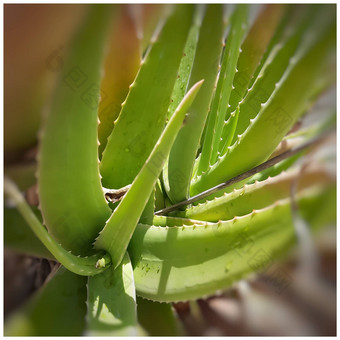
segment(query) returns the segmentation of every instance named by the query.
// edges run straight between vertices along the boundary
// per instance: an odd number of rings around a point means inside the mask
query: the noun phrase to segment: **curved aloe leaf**
[[[201,87],[203,81],[200,81],[192,87],[182,101],[163,132],[159,140],[156,144],[148,159],[133,182],[130,188],[107,222],[104,228],[100,233],[94,244],[97,249],[105,249],[110,253],[114,267],[115,268],[119,265],[130,241],[131,237],[155,185],[178,132],[180,129],[185,115]]]
[[[250,214],[227,221],[220,221],[214,224],[173,227],[157,227],[138,224],[130,244],[129,251],[134,269],[135,283],[138,295],[151,300],[165,302],[189,300],[214,294],[217,291],[223,289],[252,272],[270,271],[270,264],[287,250],[294,243],[295,235],[291,214],[291,205],[289,199],[285,199],[263,209],[254,211]],[[318,190],[311,195],[310,191],[305,197],[300,197],[299,203],[303,211],[304,217],[309,217],[314,214],[318,206],[326,197],[330,197],[327,202],[335,205],[334,189],[324,191]],[[330,217],[334,222],[334,215],[327,217],[329,222]],[[318,227],[314,222],[313,227]]]
[[[56,92],[42,132],[39,156],[38,178],[40,205],[45,225],[62,246],[77,254],[84,255],[90,252],[93,241],[110,214],[110,210],[105,200],[100,181],[98,160],[97,115],[101,68],[108,27],[111,17],[111,7],[104,5],[90,6],[89,15],[73,41],[71,53],[65,62]]]
[[[163,181],[167,194],[172,202],[177,202],[187,198],[189,191],[189,187],[193,169],[194,163],[207,116],[210,102],[215,84],[222,47],[223,26],[223,13],[221,5],[208,5],[205,16],[203,20],[199,35],[192,71],[190,76],[189,87],[201,79],[205,79],[205,81],[200,94],[194,102],[191,108],[184,127],[179,133],[172,149],[170,153],[168,162],[163,171]]]
[[[128,254],[126,253],[120,266],[115,269],[111,267],[104,272],[93,277],[89,277],[87,286],[88,294],[88,300],[87,305],[88,309],[87,318],[86,335],[94,336],[134,336],[138,335],[137,328],[136,301],[135,290],[132,266]]]
[[[5,323],[4,328],[5,336],[81,336],[85,326],[86,304],[86,278],[74,274],[62,267],[61,267],[28,301],[20,310],[11,315]]]
[[[54,257],[41,242],[34,233],[30,227],[17,209],[13,208],[4,208],[4,245],[21,253],[44,258],[54,259]],[[42,221],[39,211],[32,208],[32,213],[36,214],[40,222]]]
[[[104,188],[118,189],[132,183],[134,179],[144,164],[154,145],[158,139],[165,124],[167,111],[178,70],[192,19],[193,5],[177,5],[172,13],[166,21],[161,32],[143,61],[135,81],[131,84],[129,93],[124,103],[114,128],[108,140],[107,145],[103,153],[100,168]]]
[[[106,269],[105,266],[109,265],[111,261],[110,257],[102,252],[98,252],[98,253],[89,257],[83,257],[77,256],[66,250],[52,238],[48,232],[43,226],[13,182],[12,182],[7,178],[4,179],[4,186],[5,192],[14,203],[16,207],[35,234],[43,244],[57,260],[65,266],[69,270],[77,274],[86,276],[91,275],[95,275]]]

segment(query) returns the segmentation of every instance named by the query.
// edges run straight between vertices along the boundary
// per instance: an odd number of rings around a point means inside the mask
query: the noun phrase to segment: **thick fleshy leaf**
[[[170,154],[168,162],[163,172],[163,181],[168,196],[173,203],[180,201],[188,197],[189,191],[189,187],[196,155],[207,117],[210,103],[217,75],[220,57],[222,49],[223,23],[223,16],[222,5],[208,5],[201,27],[194,60],[194,64],[190,76],[189,87],[201,79],[205,80],[199,95],[193,104],[189,112],[185,125],[177,137]]]
[[[88,17],[80,28],[78,33],[73,40],[69,56],[65,59],[59,82],[42,131],[38,168],[38,179],[40,206],[43,216],[45,225],[62,246],[80,255],[86,255],[91,251],[93,240],[104,225],[111,211],[106,202],[102,189],[100,180],[98,158],[98,142],[97,133],[98,118],[97,114],[98,108],[101,69],[105,44],[112,12],[112,6],[104,5],[95,5],[89,7]]]
[[[159,139],[146,162],[133,182],[130,188],[107,222],[104,228],[100,233],[94,244],[97,249],[103,249],[109,252],[115,268],[119,265],[130,241],[131,237],[154,188],[175,139],[181,127],[184,117],[202,85],[203,81],[200,81],[191,88],[178,107]]]
[[[229,119],[225,122],[224,131],[225,135],[225,139],[223,140],[223,144],[224,144],[223,148],[221,151],[222,154],[226,153],[228,148],[231,144],[234,136],[235,136],[235,133],[238,121],[239,113],[239,107],[237,107],[235,111],[231,113]]]
[[[143,60],[135,81],[131,84],[129,93],[124,103],[111,135],[108,140],[107,145],[103,153],[100,168],[104,187],[112,189],[118,189],[132,183],[147,159],[161,133],[166,121],[167,111],[186,40],[192,20],[193,10],[192,5],[176,5],[172,14],[167,19],[158,37]]]
[[[284,277],[281,288],[285,289],[290,280],[289,274],[284,271],[276,274],[271,271],[271,264],[289,250],[296,240],[291,213],[291,199],[285,199],[263,209],[254,211],[250,214],[227,221],[221,221],[204,225],[198,225],[175,227],[158,227],[138,224],[129,247],[129,251],[133,265],[137,294],[148,299],[161,302],[184,301],[211,295],[252,273],[270,273]],[[311,225],[316,228],[335,221],[335,188],[333,184],[331,187],[314,191],[298,197],[303,217],[309,222],[318,214],[322,215],[321,219]],[[324,200],[329,206],[321,205]]]
[[[262,104],[259,114],[252,120],[243,134],[238,136],[237,141],[229,148],[227,153],[219,159],[208,171],[192,181],[191,190],[191,195],[194,195],[231,178],[258,165],[267,159],[272,153],[285,135],[292,127],[304,111],[306,103],[309,99],[323,61],[331,51],[334,45],[334,28],[335,20],[329,20],[330,8],[325,8],[320,19],[323,19],[321,27],[313,27],[306,38],[305,44],[300,48],[298,54],[292,59],[284,75],[276,87],[273,93],[266,103]],[[240,106],[240,121],[242,113]]]
[[[18,210],[27,223],[38,238],[51,254],[70,271],[80,275],[88,276],[89,275],[95,275],[106,269],[105,267],[110,264],[111,260],[109,256],[103,252],[99,252],[89,257],[83,257],[77,256],[66,250],[51,236],[41,223],[37,215],[32,210],[14,183],[9,179],[5,177],[4,184],[4,190],[9,199]]]
[[[61,267],[27,302],[21,309],[13,313],[6,321],[4,327],[5,336],[78,336],[82,335],[85,325],[86,305],[86,278],[76,275]]]
[[[254,23],[243,42],[241,47],[241,51],[237,63],[237,70],[233,82],[233,88],[230,95],[229,107],[227,113],[226,118],[228,118],[229,114],[236,109],[237,105],[244,96],[255,71],[263,56],[283,17],[287,10],[287,5],[277,4],[267,4],[257,17]]]
[[[218,151],[218,148],[228,107],[234,79],[237,72],[237,63],[240,53],[240,48],[248,25],[248,6],[243,4],[238,4],[230,20],[230,30],[227,37],[226,46],[222,60],[221,70],[219,76],[214,98],[211,106],[202,151],[199,162],[197,172],[198,175],[207,170],[210,164],[215,163]]]
[[[102,273],[93,277],[89,277],[87,286],[88,292],[88,300],[87,304],[88,308],[87,317],[86,335],[95,336],[134,336],[138,335],[137,326],[136,303],[135,288],[134,283],[133,272],[130,260],[127,252],[120,266],[115,269],[112,266]]]
[[[201,15],[201,8],[196,7],[196,9],[194,21],[189,32],[187,41],[185,46],[183,55],[178,71],[177,77],[171,97],[171,102],[168,109],[168,119],[172,116],[180,102],[184,97],[188,89],[188,85],[191,72],[193,64],[198,39],[198,35],[202,20]]]
[[[301,174],[301,168],[294,169],[293,171],[283,172],[275,177],[271,177],[260,182],[256,181],[252,184],[246,184],[240,189],[235,189],[230,193],[222,196],[188,208],[185,211],[174,213],[174,216],[179,216],[203,221],[216,222],[220,220],[227,220],[250,213],[255,209],[262,209],[276,201],[282,199],[289,198],[291,188],[294,183],[298,183],[298,190],[301,191],[304,189],[319,186],[328,186],[332,181],[331,177],[323,167],[317,166],[312,167],[310,166]]]
[[[312,24],[315,17],[317,8],[314,6],[304,8],[307,9],[302,13],[294,13],[298,20],[287,27],[281,40],[277,41],[271,52],[266,59],[261,70],[254,83],[240,104],[240,109],[241,113],[239,122],[236,128],[236,132],[233,139],[233,144],[237,139],[237,135],[243,133],[248,126],[250,121],[257,115],[261,108],[261,104],[265,103],[271,96],[277,84],[288,67],[290,59],[295,55],[297,50],[302,48],[309,41],[305,39],[309,29],[313,28]],[[225,128],[221,138],[225,139],[227,135]],[[220,149],[226,149],[222,141]]]

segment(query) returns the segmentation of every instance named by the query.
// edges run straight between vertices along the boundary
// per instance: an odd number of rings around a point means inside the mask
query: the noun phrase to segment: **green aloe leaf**
[[[97,112],[98,108],[101,68],[108,29],[112,13],[111,6],[103,5],[90,6],[88,16],[73,41],[70,55],[65,60],[56,92],[42,131],[39,155],[38,178],[40,206],[43,216],[45,225],[62,246],[76,254],[84,255],[89,254],[94,239],[105,223],[110,214],[110,209],[107,204],[103,193],[99,175],[97,126],[98,122]]]
[[[234,137],[238,121],[240,108],[239,109],[239,105],[234,112],[230,114],[230,115],[229,119],[225,122],[224,131],[226,137],[224,141],[223,140],[224,145],[221,153],[224,154],[226,153],[228,148],[232,143],[233,137]]]
[[[241,100],[244,96],[255,71],[268,47],[268,46],[278,27],[280,22],[287,11],[287,5],[277,4],[267,4],[257,17],[242,44],[240,54],[237,63],[237,71],[233,80],[233,88],[230,95],[229,108],[228,107],[226,118],[228,118],[230,113],[235,110]]]
[[[59,60],[62,66],[41,134],[37,168],[39,211],[24,198],[24,192],[35,184],[35,164],[6,164],[4,181],[5,203],[4,235],[6,246],[27,254],[49,258],[60,262],[41,288],[5,320],[5,336],[176,336],[181,332],[171,303],[205,298],[220,293],[242,279],[263,273],[279,294],[292,283],[291,273],[275,263],[291,250],[299,237],[298,222],[305,222],[313,233],[336,220],[336,188],[329,149],[318,149],[331,135],[336,120],[335,93],[323,96],[335,80],[336,5],[266,5],[262,6],[209,4],[195,6],[191,4],[155,5],[92,5],[83,7],[85,14],[66,56]],[[162,209],[193,196],[246,172],[271,158],[300,146],[312,142],[299,148],[300,152],[258,173],[195,202],[165,216]]]
[[[185,125],[177,137],[170,154],[168,162],[163,171],[163,180],[167,195],[173,203],[180,201],[188,197],[189,191],[189,187],[196,155],[207,116],[210,103],[217,75],[222,45],[223,27],[224,29],[222,5],[208,5],[201,27],[195,55],[194,62],[189,81],[189,87],[201,79],[205,80],[199,95],[192,105]]]
[[[284,39],[284,37],[291,34],[291,30],[295,28],[297,23],[300,22],[307,6],[302,10],[303,5],[299,7],[292,5],[286,5],[286,10],[279,23],[276,30],[273,35],[272,38],[268,44],[266,49],[261,58],[261,60],[254,73],[248,85],[248,89],[253,85],[259,74],[265,62],[267,61],[268,57],[272,52],[274,47],[281,43]]]
[[[86,278],[74,274],[62,267],[61,267],[19,310],[10,315],[4,326],[4,332],[5,336],[78,336],[82,335],[85,326],[86,304]]]
[[[204,226],[205,222],[203,221],[195,220],[186,218],[169,216],[162,216],[154,215],[152,225],[159,226],[167,227],[178,226],[186,225],[203,224]]]
[[[237,6],[230,20],[230,31],[227,37],[225,50],[222,61],[221,70],[219,76],[214,98],[211,106],[201,155],[198,166],[197,173],[198,175],[207,170],[210,164],[213,164],[216,160],[219,145],[224,122],[229,104],[230,95],[232,91],[234,77],[237,72],[237,63],[240,53],[240,48],[246,31],[248,20],[248,6],[242,4]]]
[[[198,40],[198,36],[202,20],[201,15],[201,8],[196,6],[196,10],[193,24],[190,29],[179,68],[178,71],[177,77],[171,97],[171,101],[168,110],[168,120],[172,116],[180,102],[184,97],[188,89],[188,85],[193,63]]]
[[[282,199],[289,198],[291,188],[294,183],[298,183],[298,191],[315,186],[326,186],[330,184],[331,178],[329,174],[321,167],[308,168],[301,176],[301,168],[281,173],[274,177],[270,177],[260,182],[256,181],[252,184],[245,184],[241,189],[235,189],[230,193],[222,196],[188,208],[185,211],[174,213],[175,216],[180,216],[186,218],[212,222],[216,222],[220,220],[228,220],[237,216],[241,216],[252,212],[253,209],[262,209],[276,201]]]
[[[261,69],[254,83],[240,104],[240,110],[242,113],[233,139],[233,143],[237,140],[237,136],[245,131],[249,124],[250,120],[256,117],[261,108],[261,104],[265,103],[269,99],[273,92],[276,85],[286,70],[289,65],[289,61],[293,57],[297,50],[302,48],[307,43],[306,36],[311,28],[313,20],[317,14],[317,9],[314,5],[304,11],[301,19],[296,12],[297,19],[296,22],[286,28],[287,32],[276,42]],[[228,131],[224,131],[221,138],[225,139]],[[223,142],[220,149],[224,148]]]
[[[176,227],[158,227],[139,224],[136,229],[129,247],[129,251],[133,265],[136,289],[138,295],[151,300],[162,302],[185,301],[211,295],[252,273],[271,272],[271,263],[286,253],[296,240],[291,213],[291,199],[285,199],[263,209],[255,210],[251,213],[231,220],[197,225]],[[303,216],[310,222],[317,211],[324,217],[311,224],[314,229],[321,226],[317,223],[335,222],[335,203],[334,186],[326,189],[316,190],[297,197]],[[333,215],[321,212],[318,208],[324,200],[332,207]],[[329,212],[329,207],[322,205],[325,210]],[[284,271],[282,275],[288,275]]]
[[[156,184],[155,197],[155,210],[157,211],[165,207],[165,197],[160,180],[158,180]]]
[[[200,203],[204,203],[208,200],[212,200],[219,197],[224,196],[222,195],[230,193],[234,190],[241,189],[247,184],[252,184],[256,181],[262,181],[268,178],[268,177],[272,177],[276,176],[290,168],[295,162],[305,154],[302,150],[301,152],[286,159],[258,173],[239,182],[235,183],[208,196],[205,199],[196,201],[194,204],[196,205]]]
[[[137,325],[136,302],[135,290],[132,266],[128,254],[126,253],[121,264],[115,270],[112,266],[102,273],[93,277],[89,277],[87,286],[88,292],[88,300],[87,304],[88,308],[87,317],[86,335],[95,336],[134,336],[138,335]]]
[[[109,138],[101,159],[100,170],[104,187],[114,189],[118,189],[132,183],[148,157],[160,135],[165,123],[172,92],[176,79],[185,44],[192,20],[193,10],[193,5],[177,5],[166,21],[158,37],[143,60],[135,81],[131,84],[129,93],[124,103],[114,128]]]
[[[140,217],[140,222],[143,223],[147,224],[151,224],[153,220],[155,208],[155,188],[151,193],[151,194],[148,201],[147,202],[143,212],[142,213]]]
[[[231,178],[259,164],[268,158],[285,135],[291,128],[304,111],[305,106],[313,89],[313,85],[316,80],[319,73],[322,60],[329,54],[334,43],[334,25],[330,22],[325,20],[317,33],[312,29],[306,38],[307,42],[299,51],[298,55],[293,58],[283,77],[277,85],[273,93],[266,103],[262,104],[260,112],[250,123],[250,124],[243,134],[238,136],[237,141],[230,147],[225,155],[219,158],[218,162],[210,169],[200,177],[193,180],[191,187],[191,195],[194,195]],[[241,107],[240,106],[239,122],[242,115]]]
[[[114,267],[115,268],[119,265],[130,241],[132,235],[149,198],[153,190],[177,134],[181,127],[185,115],[202,85],[203,81],[200,81],[191,88],[178,107],[155,146],[146,162],[133,182],[130,188],[107,222],[104,228],[100,233],[94,244],[97,249],[105,249],[110,253]]]
[[[334,92],[329,91],[318,98],[313,108],[308,111],[303,117],[301,121],[301,126],[298,130],[286,135],[282,141],[270,157],[271,158],[289,149],[297,147],[312,140],[325,133],[334,127],[335,117],[334,107],[335,103],[335,97]],[[302,156],[306,155],[310,151],[306,150],[307,151],[302,151],[262,171],[251,177],[227,187],[206,198],[207,200],[211,200],[224,194],[243,187],[246,184],[251,184],[257,181],[261,182],[269,177],[273,177],[278,175],[282,172],[292,167]],[[318,145],[317,144],[310,149],[311,154],[317,149]],[[197,201],[200,203],[204,203],[204,201]]]
[[[4,189],[5,193],[31,228],[34,233],[51,254],[70,271],[76,274],[86,276],[91,275],[95,275],[106,269],[105,267],[110,264],[111,260],[109,256],[103,252],[98,252],[91,256],[80,257],[73,254],[62,247],[48,232],[41,223],[39,219],[28,204],[14,183],[9,179],[5,177],[4,184]]]

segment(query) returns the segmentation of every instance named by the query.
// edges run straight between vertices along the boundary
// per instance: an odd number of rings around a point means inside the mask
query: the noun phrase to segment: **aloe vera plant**
[[[170,5],[162,15],[154,35],[143,54],[138,71],[113,121],[100,110],[106,99],[100,88],[104,59],[110,24],[118,20],[122,7],[114,5],[91,6],[85,20],[73,40],[51,103],[41,128],[36,176],[38,184],[39,210],[29,204],[8,171],[4,184],[6,197],[13,207],[5,209],[5,242],[19,251],[59,261],[61,266],[29,301],[6,321],[5,330],[7,335],[174,335],[177,331],[170,303],[206,297],[226,288],[257,270],[251,263],[263,252],[259,266],[264,266],[288,252],[296,239],[292,214],[293,200],[297,201],[300,214],[314,230],[335,219],[329,208],[334,205],[334,180],[322,162],[300,169],[307,149],[303,147],[293,154],[291,146],[316,145],[313,141],[329,128],[332,116],[320,117],[315,125],[309,125],[297,132],[291,131],[301,117],[307,116],[312,104],[333,85],[329,72],[335,45],[335,17],[333,5],[312,5],[308,6],[264,5],[257,14],[250,5],[223,6],[224,5]],[[163,329],[145,321],[145,313],[165,317]],[[102,88],[116,75],[107,67]],[[240,257],[236,253],[251,243],[251,253]],[[248,171],[269,160],[267,165],[254,173]],[[217,191],[210,189],[231,180]],[[232,181],[236,176],[244,173],[242,180]],[[297,188],[293,198],[290,190],[295,184]],[[101,145],[98,147],[98,116]]]

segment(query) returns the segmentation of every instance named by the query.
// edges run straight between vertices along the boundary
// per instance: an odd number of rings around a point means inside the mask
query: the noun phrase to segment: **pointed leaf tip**
[[[133,182],[131,186],[97,238],[94,244],[95,248],[100,249],[106,249],[110,254],[115,269],[121,262],[134,231],[137,224],[160,174],[176,137],[182,125],[186,112],[190,107],[203,83],[203,79],[194,85],[188,92],[179,105],[174,114],[169,121],[151,153]]]

